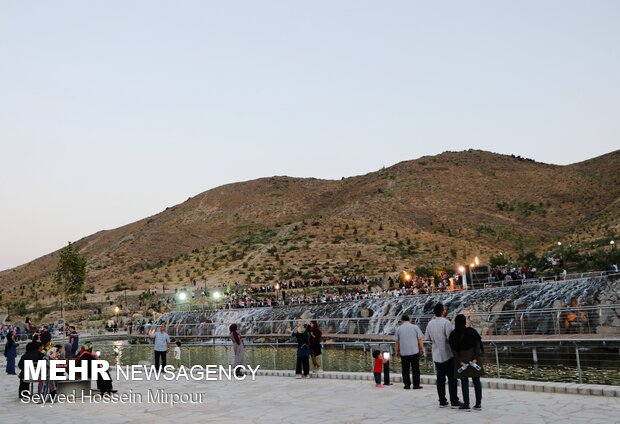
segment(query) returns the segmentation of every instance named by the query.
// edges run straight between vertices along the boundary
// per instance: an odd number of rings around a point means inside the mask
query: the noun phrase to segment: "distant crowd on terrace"
[[[460,273],[449,275],[445,273],[433,276],[416,276],[404,272],[400,274],[384,277],[369,278],[363,275],[317,279],[304,279],[300,277],[291,279],[280,280],[276,283],[255,284],[236,282],[226,282],[215,288],[207,289],[205,281],[190,280],[190,287],[175,289],[173,294],[167,294],[164,286],[162,287],[163,295],[156,303],[150,303],[151,308],[160,310],[177,304],[198,303],[222,309],[281,306],[299,304],[317,304],[355,300],[416,295],[492,287],[518,285],[545,280],[562,280],[567,278],[567,271],[561,268],[561,261],[553,257],[547,257],[542,264],[543,272],[539,274],[538,268],[513,265],[498,266],[493,268],[483,265],[473,267],[473,274],[466,270],[466,286]],[[157,289],[152,288],[144,293],[146,300],[157,293]],[[613,265],[606,272],[618,272],[617,266]],[[479,272],[482,268],[486,270],[482,279]],[[220,293],[216,300],[212,294]]]
[[[302,304],[319,304],[345,301],[428,294],[464,290],[463,277],[460,273],[452,275],[444,273],[436,277],[422,276],[415,276],[405,273],[385,278],[369,278],[363,275],[340,278],[333,277],[319,280],[301,279],[281,280],[274,284],[251,285],[238,282],[222,284],[217,291],[223,294],[222,298],[214,305],[218,308],[229,309],[259,307],[269,307]],[[499,267],[490,270],[487,283],[493,284],[495,282],[510,285],[517,285],[526,279],[536,278],[537,272],[536,268]],[[186,292],[187,298],[208,297],[208,291],[197,289],[176,289],[175,294]],[[191,285],[197,288],[201,286],[196,280],[192,280]],[[565,278],[565,272],[556,276],[556,279]],[[174,296],[174,301],[179,303],[178,296]],[[473,288],[482,288],[482,285],[477,285]],[[312,290],[318,288],[325,288],[325,290]],[[311,294],[305,293],[307,291],[315,291]],[[472,288],[470,280],[468,288]]]

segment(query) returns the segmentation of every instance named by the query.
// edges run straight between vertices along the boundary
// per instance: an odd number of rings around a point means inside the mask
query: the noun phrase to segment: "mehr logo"
[[[255,367],[243,365],[234,366],[211,365],[186,367],[181,366],[178,370],[169,365],[159,369],[155,366],[137,365],[129,365],[116,367],[116,380],[124,379],[133,381],[156,380],[162,378],[167,381],[174,380],[205,380],[210,381],[225,380],[243,380],[250,377],[253,382],[261,365]],[[49,360],[49,380],[62,381],[68,380],[72,381],[88,379],[97,380],[100,375],[103,380],[111,380],[109,373],[110,366],[107,360],[93,360],[79,364],[73,361],[67,362],[63,360]],[[25,360],[24,365],[25,380],[48,380],[48,369],[45,361],[41,361]]]
[[[108,373],[110,366],[108,361],[104,360],[94,360],[78,364],[74,361],[56,360],[50,360],[49,379],[59,381],[82,379],[88,379],[89,375],[91,380],[97,380],[99,374],[105,380],[111,379]],[[24,370],[25,380],[48,380],[47,372],[46,361],[37,361],[35,365],[34,360],[24,360],[25,369]],[[76,374],[80,374],[80,378],[76,378]]]

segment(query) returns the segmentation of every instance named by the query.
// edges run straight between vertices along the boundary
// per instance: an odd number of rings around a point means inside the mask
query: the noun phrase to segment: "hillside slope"
[[[555,247],[557,240],[591,249],[602,248],[620,232],[620,178],[617,171],[620,165],[620,150],[570,166],[547,165],[522,158],[469,149],[406,161],[379,171],[335,181],[286,177],[273,177],[226,185],[199,194],[158,214],[110,231],[101,231],[77,241],[79,248],[88,255],[88,283],[98,294],[115,286],[139,291],[151,287],[187,285],[192,277],[214,286],[226,281],[272,282],[281,277],[325,277],[347,273],[382,274],[423,266],[453,268],[478,256],[483,260],[500,252],[511,258],[530,251],[539,254]],[[27,297],[35,290],[48,290],[58,257],[57,251],[29,263],[0,273],[3,302]]]

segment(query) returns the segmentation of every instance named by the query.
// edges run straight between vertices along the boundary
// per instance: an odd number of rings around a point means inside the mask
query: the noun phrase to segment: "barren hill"
[[[470,150],[405,161],[378,171],[337,181],[283,177],[273,177],[227,185],[204,192],[158,214],[110,231],[102,231],[79,240],[77,244],[88,256],[88,284],[99,294],[114,286],[140,290],[152,287],[187,285],[192,278],[214,285],[227,281],[273,282],[282,277],[321,277],[346,274],[379,275],[422,266],[455,268],[477,256],[484,260],[501,252],[513,259],[528,252],[539,254],[556,248],[559,239],[576,251],[585,252],[608,248],[608,242],[620,233],[620,176],[620,150],[570,166],[549,165],[518,157]],[[31,291],[49,287],[58,257],[57,251],[29,263],[1,273],[2,302],[28,297]]]

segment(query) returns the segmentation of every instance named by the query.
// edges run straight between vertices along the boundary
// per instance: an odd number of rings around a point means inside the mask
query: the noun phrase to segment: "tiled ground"
[[[483,412],[467,412],[439,408],[434,386],[428,384],[421,390],[403,390],[399,383],[379,390],[369,380],[347,379],[346,373],[340,373],[338,379],[318,378],[299,380],[294,378],[261,375],[254,381],[170,381],[141,382],[115,381],[115,387],[121,393],[143,394],[143,403],[128,404],[95,404],[81,403],[46,406],[20,403],[17,399],[17,378],[1,373],[0,378],[0,422],[13,424],[49,422],[70,423],[183,423],[328,423],[399,423],[410,422],[441,423],[455,422],[464,423],[603,423],[607,424],[620,422],[620,397],[549,393],[520,390],[483,389]],[[171,405],[147,402],[147,390],[165,389],[167,393],[204,393],[203,403]]]

